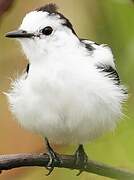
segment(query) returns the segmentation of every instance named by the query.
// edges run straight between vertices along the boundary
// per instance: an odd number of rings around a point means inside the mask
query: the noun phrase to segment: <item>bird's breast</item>
[[[79,143],[87,140],[92,139],[108,129],[112,129],[114,127],[117,120],[121,114],[121,102],[123,98],[121,99],[122,94],[119,88],[99,74],[95,68],[86,65],[84,66],[76,65],[74,66],[63,66],[63,65],[43,67],[42,68],[30,67],[29,73],[27,79],[21,79],[15,82],[13,90],[9,93],[9,101],[13,112],[21,124],[28,129],[35,131],[45,136],[45,135],[50,139],[55,142],[62,142],[66,143],[73,142]]]

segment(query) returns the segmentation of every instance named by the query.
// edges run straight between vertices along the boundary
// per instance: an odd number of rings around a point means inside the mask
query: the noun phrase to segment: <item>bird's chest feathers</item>
[[[29,72],[27,79],[24,82],[20,90],[21,92],[21,104],[24,100],[25,107],[30,108],[34,108],[36,107],[32,105],[35,104],[43,106],[46,110],[46,108],[59,108],[64,107],[69,105],[67,104],[73,104],[73,102],[79,100],[76,98],[81,97],[82,97],[81,93],[82,89],[86,84],[86,82],[84,86],[85,79],[82,72],[81,73],[80,69],[78,70],[79,67],[75,67],[72,62],[72,64],[71,65],[62,63],[63,64],[57,63],[53,64],[46,64],[43,68],[43,64],[40,68],[39,66],[37,67],[31,66]]]

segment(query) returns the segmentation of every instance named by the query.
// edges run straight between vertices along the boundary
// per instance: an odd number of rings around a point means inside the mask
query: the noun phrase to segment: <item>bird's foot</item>
[[[80,168],[80,170],[78,174],[76,175],[78,176],[82,173],[87,164],[88,158],[87,154],[85,152],[82,144],[81,143],[76,151],[74,157],[75,155],[75,159],[74,162],[76,166]]]
[[[49,161],[46,168],[49,172],[45,175],[49,176],[51,174],[54,169],[54,165],[55,163],[60,164],[61,164],[61,160],[57,153],[53,150],[49,143],[48,139],[46,138],[45,137],[45,141],[47,149],[47,153],[49,157]]]

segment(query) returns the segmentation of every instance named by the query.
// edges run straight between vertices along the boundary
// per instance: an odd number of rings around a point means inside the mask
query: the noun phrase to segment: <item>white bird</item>
[[[50,161],[47,167],[51,167],[51,172],[53,169],[53,159],[58,157],[57,155],[50,146],[49,142],[56,144],[78,144],[79,146],[75,154],[76,162],[83,159],[83,164],[88,160],[82,144],[92,140],[100,136],[106,132],[114,129],[122,114],[122,104],[127,97],[124,87],[120,83],[119,77],[115,67],[113,55],[110,48],[106,45],[102,44],[100,45],[88,40],[80,39],[75,32],[71,23],[65,16],[58,12],[56,6],[53,4],[48,4],[31,12],[24,17],[24,18],[18,30],[13,32],[7,33],[5,37],[17,38],[21,44],[24,52],[29,62],[27,68],[26,72],[13,82],[11,86],[11,89],[7,94],[11,110],[19,122],[23,127],[32,131],[36,132],[46,138],[48,147],[48,152],[50,156]]]

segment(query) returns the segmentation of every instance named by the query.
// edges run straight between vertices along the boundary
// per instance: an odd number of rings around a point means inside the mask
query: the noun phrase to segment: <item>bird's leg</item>
[[[75,155],[75,162],[74,160],[75,165],[81,169],[77,175],[78,177],[83,171],[83,170],[86,166],[88,159],[88,157],[84,150],[84,148],[82,144],[81,143],[76,151],[74,157]]]
[[[48,172],[47,176],[51,174],[54,169],[54,164],[55,162],[61,164],[61,161],[58,155],[52,148],[49,143],[48,139],[46,138],[45,137],[45,142],[47,149],[47,153],[49,157],[49,161],[46,168],[50,171]]]

